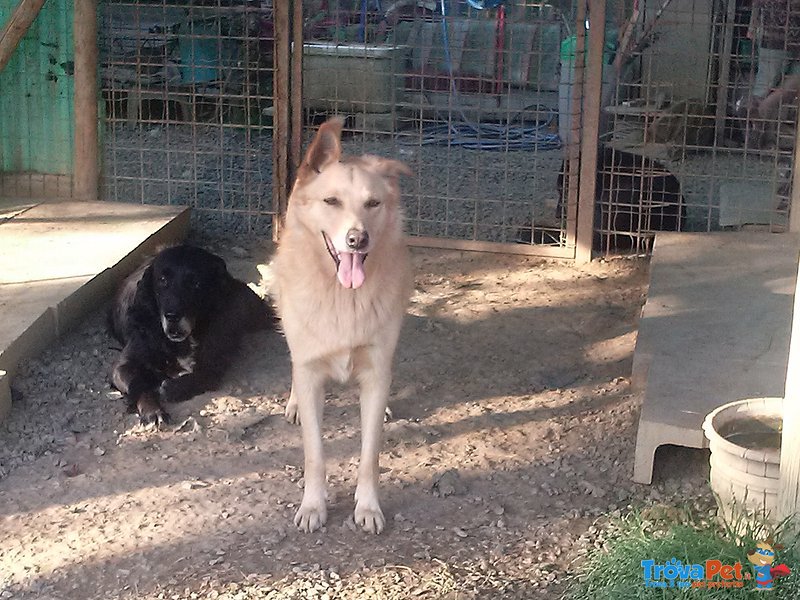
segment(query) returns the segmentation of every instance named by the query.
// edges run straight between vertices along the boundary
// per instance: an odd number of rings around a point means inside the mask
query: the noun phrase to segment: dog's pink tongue
[[[357,289],[365,282],[364,261],[364,254],[344,252],[340,254],[340,261],[337,273],[338,280],[343,287]]]

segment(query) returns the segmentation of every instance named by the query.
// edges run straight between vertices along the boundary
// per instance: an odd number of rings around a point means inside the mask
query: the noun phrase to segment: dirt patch
[[[357,395],[351,387],[334,388],[328,396],[324,431],[329,472],[329,517],[326,529],[310,536],[296,531],[291,521],[302,494],[301,432],[281,418],[291,379],[286,343],[278,333],[256,334],[247,340],[243,358],[219,391],[173,407],[174,431],[141,430],[106,380],[117,351],[106,333],[100,311],[54,347],[26,365],[15,384],[18,397],[11,418],[0,427],[0,598],[28,599],[351,598],[510,598],[559,597],[565,574],[588,547],[599,543],[597,520],[643,501],[696,497],[705,493],[702,457],[680,458],[680,477],[660,474],[652,488],[630,482],[638,406],[628,384],[639,311],[646,291],[646,263],[632,260],[597,262],[584,267],[520,257],[416,251],[416,289],[399,348],[382,465],[382,502],[389,524],[382,537],[356,532],[350,519],[359,441]],[[264,256],[257,248],[225,250],[240,272],[250,276]]]

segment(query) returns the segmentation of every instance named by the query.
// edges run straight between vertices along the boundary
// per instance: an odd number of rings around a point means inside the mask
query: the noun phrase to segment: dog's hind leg
[[[386,356],[373,352],[366,367],[360,372],[358,377],[361,387],[360,400],[362,436],[362,442],[357,485],[355,496],[356,505],[354,515],[355,522],[368,532],[378,534],[384,529],[385,519],[379,503],[379,454],[381,449],[383,424],[386,412],[391,378],[391,355]]]
[[[321,428],[323,411],[325,375],[307,365],[293,367],[292,395],[296,401],[297,411],[301,422],[304,452],[304,492],[301,504],[295,516],[294,521],[298,528],[306,532],[312,532],[325,524],[327,518],[326,497],[326,473]]]

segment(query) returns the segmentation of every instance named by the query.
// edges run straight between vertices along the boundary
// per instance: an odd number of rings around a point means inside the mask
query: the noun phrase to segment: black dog
[[[638,249],[652,239],[652,233],[658,231],[680,231],[686,223],[686,210],[679,180],[660,162],[632,153],[601,146],[598,152],[595,194],[593,250],[623,250]],[[556,244],[560,241],[560,229],[550,228],[533,229],[528,224],[518,229],[516,242],[528,244],[533,243]],[[562,162],[557,181],[558,200],[555,218],[562,224],[566,217],[566,162]]]
[[[275,320],[271,309],[247,285],[231,276],[222,258],[196,247],[182,245],[163,250],[126,279],[116,296],[111,312],[111,324],[114,335],[123,345],[122,354],[112,370],[113,385],[127,397],[131,407],[136,409],[143,424],[161,424],[169,420],[161,402],[181,402],[206,391],[216,389],[232,360],[244,333],[267,326]]]
[[[601,146],[598,153],[595,195],[593,248],[626,250],[636,247],[642,239],[650,239],[652,233],[658,231],[680,231],[686,220],[686,210],[679,181],[662,163],[640,155]],[[560,199],[557,207],[558,219],[565,217],[564,183],[567,163],[562,162],[557,184]]]

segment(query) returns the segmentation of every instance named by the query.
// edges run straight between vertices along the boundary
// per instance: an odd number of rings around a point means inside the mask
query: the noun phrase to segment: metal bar
[[[591,261],[594,219],[598,146],[601,112],[602,78],[605,33],[604,29],[606,6],[606,0],[589,0],[589,16],[591,21],[588,44],[586,81],[583,102],[583,116],[581,142],[580,186],[578,202],[576,260],[579,264]]]
[[[546,258],[574,259],[574,249],[564,246],[555,246],[508,243],[489,242],[420,236],[408,236],[407,241],[409,246],[414,247],[434,248],[467,251],[497,253],[544,257]]]
[[[5,67],[13,55],[19,43],[35,20],[44,4],[45,0],[21,0],[17,6],[0,33],[0,72]]]
[[[277,241],[280,235],[281,222],[286,210],[288,199],[288,155],[289,147],[288,140],[290,123],[289,119],[290,89],[289,90],[291,65],[290,56],[290,14],[288,2],[276,2],[274,6],[274,59],[275,71],[274,76],[273,167],[273,205],[277,211],[273,219],[273,240]]]
[[[76,0],[74,10],[74,121],[74,186],[73,191],[75,198],[85,200],[98,200],[99,186],[98,101],[97,0]]]

